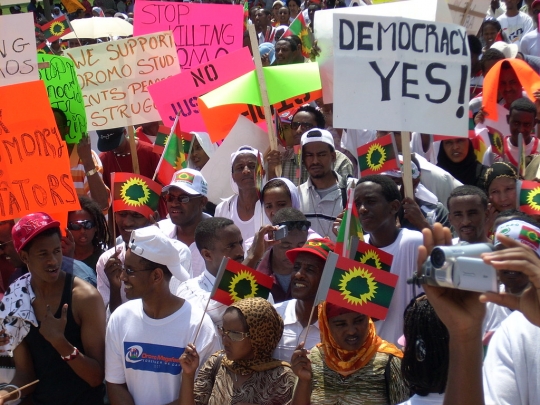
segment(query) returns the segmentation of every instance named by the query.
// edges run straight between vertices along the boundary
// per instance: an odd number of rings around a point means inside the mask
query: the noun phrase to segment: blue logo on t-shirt
[[[181,373],[181,367],[179,359],[186,348],[183,348],[145,343],[135,342],[124,342],[125,360],[125,368],[130,369],[139,370],[178,375]]]

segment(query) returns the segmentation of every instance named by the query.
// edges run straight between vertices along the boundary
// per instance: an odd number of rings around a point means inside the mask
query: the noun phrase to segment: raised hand
[[[185,349],[184,353],[181,355],[179,360],[182,368],[182,373],[185,375],[189,375],[194,376],[199,365],[200,360],[195,345],[190,343]]]
[[[292,355],[291,362],[292,369],[295,375],[302,381],[307,382],[311,382],[312,377],[312,373],[311,362],[307,356],[309,354],[309,350],[304,349],[305,342],[301,342],[296,348]]]

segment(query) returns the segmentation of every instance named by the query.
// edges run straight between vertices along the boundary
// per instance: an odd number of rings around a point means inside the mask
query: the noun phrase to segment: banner
[[[99,44],[86,46],[65,50],[64,54],[72,59],[77,70],[77,75],[88,117],[88,130],[106,129],[161,120],[148,90],[148,86],[172,76],[180,72],[175,46],[171,31],[158,33]]]
[[[243,7],[239,5],[200,4],[181,2],[165,2],[136,0],[134,12],[137,16],[134,25],[134,35],[143,35],[156,32],[169,30],[173,32],[180,65],[182,69],[191,69],[200,64],[204,64],[241,48],[243,44]]]
[[[0,15],[0,86],[39,80],[37,65],[36,42],[34,22],[32,13],[20,13],[22,14],[4,15]]]
[[[179,74],[157,83],[149,87],[150,93],[165,125],[172,126],[176,115],[180,114],[181,127],[182,131],[207,131],[197,103],[198,97],[203,95],[255,69],[249,48],[245,47],[207,63],[198,66],[188,71],[183,71]],[[235,116],[233,124],[237,121]],[[175,89],[174,93],[170,89]]]
[[[86,113],[81,90],[77,79],[77,75],[73,61],[69,58],[52,55],[46,55],[40,54],[38,57],[39,62],[49,62],[49,67],[40,69],[39,72],[40,79],[45,82],[47,93],[51,107],[60,109],[65,113],[70,131],[69,135],[64,139],[68,143],[78,143],[87,129],[87,124]]]
[[[470,56],[466,31],[464,27],[443,23],[427,23],[423,21],[394,17],[365,16],[334,12],[334,126],[340,128],[367,128],[429,133],[467,137],[470,70]]]
[[[27,214],[38,211],[57,213],[80,209],[79,204],[70,171],[69,160],[66,143],[60,138],[49,102],[44,83],[39,80],[0,88],[0,220],[4,220],[21,217]],[[26,114],[29,110],[29,100],[31,100],[31,114]]]

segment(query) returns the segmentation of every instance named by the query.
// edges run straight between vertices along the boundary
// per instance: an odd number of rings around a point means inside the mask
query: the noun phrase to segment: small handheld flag
[[[525,174],[526,166],[526,160],[525,147],[526,147],[522,133],[518,133],[518,149],[519,157],[518,168],[518,172],[519,176],[523,178]]]
[[[357,151],[359,165],[360,177],[363,177],[369,175],[382,173],[382,172],[400,168],[398,163],[396,150],[397,150],[393,133],[387,135],[377,139],[358,148]]]
[[[299,13],[293,22],[289,26],[288,30],[282,35],[283,38],[294,35],[300,37],[302,45],[302,55],[306,58],[310,58],[313,44],[312,34],[304,18],[303,13]]]
[[[540,215],[540,183],[533,181],[522,180],[518,180],[516,185],[517,187],[517,205],[519,208],[519,210],[529,215]]]
[[[504,159],[504,137],[499,130],[489,126],[487,126],[489,138],[492,150],[493,153],[496,154]]]
[[[393,255],[390,254],[369,244],[359,240],[354,240],[354,237],[351,246],[351,251],[350,258],[361,263],[366,264],[372,267],[389,272],[393,261]]]
[[[314,305],[324,301],[355,311],[380,320],[385,320],[398,279],[397,275],[372,267],[338,255],[334,253],[329,253],[316,297]]]
[[[63,15],[41,26],[41,29],[46,39],[51,43],[72,32],[71,26],[65,15]]]
[[[273,284],[273,279],[266,275],[228,258],[224,257],[218,271],[212,292],[210,297],[216,301],[218,301],[228,306],[239,300],[246,298],[260,297],[267,299]]]
[[[161,185],[144,176],[131,173],[119,172],[111,173],[111,181],[113,197],[113,212],[128,210],[138,212],[146,217],[153,214],[157,210],[162,189]]]
[[[354,189],[350,188],[347,193],[347,205],[338,233],[334,252],[348,258],[351,251],[351,238],[354,237],[363,241],[363,230],[361,225],[356,207],[354,203]]]

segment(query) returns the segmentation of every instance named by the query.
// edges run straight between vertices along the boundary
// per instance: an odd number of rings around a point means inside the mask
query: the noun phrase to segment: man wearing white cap
[[[178,398],[181,381],[181,367],[178,360],[188,343],[195,343],[201,358],[201,365],[213,353],[219,349],[218,343],[212,322],[203,311],[171,293],[169,283],[172,276],[180,277],[182,268],[179,258],[182,243],[167,237],[156,226],[152,226],[136,230],[132,232],[121,275],[127,297],[130,301],[121,306],[112,314],[107,327],[106,344],[106,366],[105,377],[107,384],[109,397],[112,405],[126,404],[149,405],[170,403]],[[202,318],[200,332],[196,335]]]
[[[425,228],[431,228],[434,223],[438,222],[447,227],[451,226],[448,220],[448,211],[441,202],[438,201],[437,196],[428,190],[425,186],[421,184],[421,172],[419,169],[419,165],[414,156],[411,160],[412,179],[414,194],[414,199],[408,198],[403,198],[402,203],[402,208],[398,214],[401,227],[413,230],[421,231]],[[403,179],[402,170],[396,169],[380,173],[392,179],[400,189],[402,196],[404,196]],[[399,155],[400,165],[403,161],[403,157]]]
[[[192,272],[191,277],[197,277],[204,271],[205,267],[204,261],[195,243],[195,230],[200,221],[211,217],[203,211],[208,201],[207,197],[208,189],[207,182],[199,171],[187,168],[178,171],[174,174],[169,185],[165,186],[162,191],[166,202],[169,218],[159,221],[158,225],[166,235],[173,239],[177,239],[189,247],[191,254],[191,268]]]
[[[504,0],[507,9],[505,13],[497,18],[497,19],[501,25],[503,33],[505,33],[510,42],[519,45],[521,38],[526,34],[534,29],[534,24],[531,18],[528,14],[519,11],[518,6],[518,0]]]
[[[354,179],[343,178],[332,169],[336,160],[336,155],[333,136],[329,131],[321,129],[311,129],[303,134],[301,138],[302,154],[302,162],[309,174],[308,180],[299,186],[299,193],[301,210],[310,222],[313,230],[319,234],[335,242],[336,236],[332,231],[333,223],[346,204],[346,189],[354,186]]]

